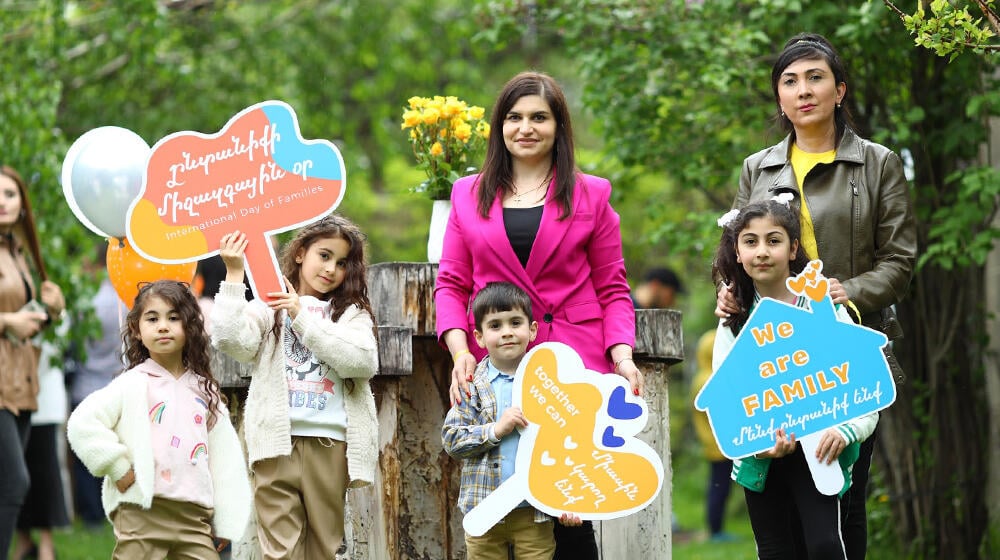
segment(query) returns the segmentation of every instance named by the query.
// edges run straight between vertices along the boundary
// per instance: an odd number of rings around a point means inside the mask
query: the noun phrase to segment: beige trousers
[[[513,544],[514,556],[517,560],[551,560],[555,553],[555,544],[552,521],[537,524],[534,520],[534,507],[522,507],[515,509],[482,536],[476,537],[465,535],[468,560],[508,560],[508,545]]]
[[[348,479],[345,443],[328,438],[294,436],[290,455],[262,460],[253,465],[254,502],[258,519],[257,531],[264,560],[331,560],[344,539],[344,507]]]
[[[211,523],[213,510],[196,504],[154,497],[150,509],[146,510],[137,504],[122,503],[111,514],[116,543],[112,556],[112,560],[161,560],[167,558],[182,560],[207,560],[220,558],[214,547]]]

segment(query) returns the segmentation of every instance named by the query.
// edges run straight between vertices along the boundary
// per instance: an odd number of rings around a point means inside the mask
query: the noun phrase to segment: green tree
[[[972,165],[988,131],[988,119],[1000,112],[992,62],[985,59],[957,58],[950,63],[924,50],[911,49],[912,41],[881,3],[866,2],[844,5],[787,0],[691,2],[593,0],[582,2],[506,3],[492,6],[493,36],[501,36],[529,26],[554,31],[545,41],[562,46],[579,65],[585,100],[605,138],[607,150],[625,165],[642,172],[668,176],[658,201],[647,201],[663,225],[660,231],[672,248],[704,249],[690,261],[704,267],[718,236],[708,224],[732,202],[742,158],[776,141],[780,135],[767,128],[775,107],[768,77],[772,58],[787,37],[807,29],[825,34],[837,45],[849,67],[853,110],[863,134],[913,157],[913,194],[919,219],[921,262],[908,298],[898,309],[907,336],[895,346],[908,377],[895,404],[883,416],[876,460],[888,486],[883,496],[890,504],[899,541],[917,557],[975,557],[988,533],[983,478],[990,441],[981,420],[987,410],[982,394],[985,329],[983,263],[997,230],[989,226],[997,208],[995,170]]]
[[[973,207],[992,209],[984,221],[979,213],[958,207],[938,209],[934,234],[940,240],[926,256],[929,260],[938,257],[971,260],[979,265],[985,263],[985,291],[984,304],[987,317],[986,332],[989,339],[984,358],[984,392],[989,412],[987,441],[1000,441],[1000,338],[995,334],[1000,332],[1000,245],[994,243],[1000,229],[1000,215],[997,211],[997,201],[1000,197],[1000,158],[995,139],[1000,132],[995,120],[991,120],[992,136],[984,145],[977,165],[964,170],[959,180],[964,198]],[[995,38],[1000,31],[1000,22],[994,1],[976,0],[965,5],[943,2],[920,3],[913,15],[906,15],[890,1],[884,0],[886,5],[900,17],[916,44],[950,60],[969,52],[995,60],[1000,47]],[[987,448],[985,502],[989,512],[989,528],[982,551],[1000,551],[1000,446],[992,445]],[[977,235],[968,243],[948,243],[947,240],[963,239],[961,233],[970,227]],[[967,110],[967,116],[974,118],[981,111],[977,104]],[[976,19],[972,14],[977,9],[984,17]]]
[[[942,0],[919,0],[913,14],[906,13],[889,0],[883,0],[886,6],[898,15],[907,29],[914,37],[914,44],[931,49],[940,56],[948,56],[951,60],[968,49],[977,53],[996,52],[1000,51],[1000,44],[995,40],[1000,30],[1000,17],[995,0],[974,0],[970,2],[950,2]]]
[[[430,200],[408,191],[421,180],[398,122],[407,99],[413,95],[453,94],[487,107],[501,78],[517,60],[516,52],[480,46],[472,50],[467,39],[479,23],[458,0],[434,0],[321,2],[317,0],[255,2],[131,0],[124,2],[47,0],[35,3],[7,3],[2,15],[8,48],[0,57],[10,76],[24,77],[4,83],[5,111],[16,112],[3,122],[27,135],[52,134],[58,142],[40,139],[33,144],[39,152],[49,150],[52,157],[39,172],[55,178],[67,145],[89,129],[113,124],[135,131],[150,143],[180,129],[214,133],[236,112],[258,101],[280,98],[296,108],[304,137],[330,139],[336,143],[347,161],[349,193],[340,210],[363,224],[374,224],[369,236],[373,260],[421,260]],[[73,229],[77,224],[55,191],[53,222]],[[4,141],[25,145],[26,139],[8,134]]]
[[[67,145],[58,122],[58,113],[64,90],[61,82],[52,79],[53,59],[63,48],[61,33],[61,4],[30,7],[4,5],[0,12],[0,27],[5,48],[0,51],[0,68],[7,78],[0,87],[0,121],[4,126],[4,133],[0,135],[0,150],[4,163],[18,170],[27,182],[30,200],[36,220],[46,271],[51,279],[62,287],[68,306],[75,309],[92,291],[97,282],[82,273],[81,258],[92,255],[94,243],[89,232],[79,225],[64,200],[59,173]],[[78,323],[73,333],[85,334],[88,330]]]

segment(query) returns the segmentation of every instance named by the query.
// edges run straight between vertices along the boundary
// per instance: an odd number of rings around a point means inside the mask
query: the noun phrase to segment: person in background
[[[679,277],[672,269],[663,267],[651,268],[644,276],[642,281],[635,289],[633,298],[636,308],[652,309],[657,308],[675,308],[677,295],[686,293],[684,287]]]
[[[581,173],[575,163],[573,131],[566,99],[559,85],[545,73],[523,72],[509,80],[498,96],[491,119],[491,131],[482,173],[458,179],[451,190],[452,204],[435,288],[436,330],[454,362],[449,398],[454,406],[470,396],[469,384],[478,363],[487,353],[473,341],[475,324],[469,308],[471,297],[491,281],[509,281],[528,292],[539,331],[533,345],[553,340],[572,346],[588,369],[622,375],[628,380],[635,395],[642,395],[643,376],[632,358],[635,339],[635,314],[625,273],[619,217],[610,204],[611,186],[609,180]],[[588,560],[598,558],[593,525],[589,520],[577,528],[555,524],[556,559]]]
[[[100,337],[87,340],[84,345],[85,359],[77,362],[70,385],[70,400],[71,410],[75,410],[86,397],[109,384],[113,378],[124,370],[122,358],[122,325],[126,306],[121,300],[107,275],[106,265],[107,243],[97,246],[94,263],[87,268],[93,274],[102,276],[97,292],[91,298],[91,304],[100,327]],[[106,519],[101,500],[102,480],[92,474],[72,451],[72,468],[74,507],[84,526],[90,529],[99,529],[105,526]]]
[[[63,441],[62,432],[68,413],[68,397],[64,381],[63,354],[55,342],[44,341],[40,344],[38,409],[31,417],[31,433],[25,454],[31,481],[28,493],[18,519],[16,541],[13,558],[18,559],[54,560],[56,556],[51,529],[70,525],[64,492],[62,463],[59,448]],[[66,336],[70,321],[63,321],[57,328],[60,337]],[[37,544],[32,538],[32,530],[37,530],[38,536]]]
[[[38,380],[38,349],[31,340],[43,328],[60,319],[65,308],[65,301],[60,287],[47,279],[26,184],[14,168],[4,165],[0,169],[0,329],[4,336],[0,336],[0,555],[6,556],[10,547],[19,513],[30,484],[29,474],[25,459],[25,453],[30,431],[32,412],[37,409]],[[33,269],[29,265],[25,252],[30,253]],[[42,280],[37,287],[32,272]]]
[[[735,536],[724,531],[724,522],[726,505],[732,484],[730,476],[733,462],[723,455],[717,443],[707,415],[704,411],[693,409],[693,423],[696,434],[702,446],[703,454],[709,464],[708,485],[706,489],[705,502],[706,519],[709,532],[709,540],[713,542],[727,542],[738,540]],[[697,372],[691,387],[691,396],[692,402],[712,375],[712,357],[716,334],[714,329],[703,334],[699,339],[696,352],[697,364]]]

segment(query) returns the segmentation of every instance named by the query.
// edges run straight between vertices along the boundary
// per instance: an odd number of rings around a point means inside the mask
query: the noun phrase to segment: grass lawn
[[[115,542],[111,526],[109,522],[98,529],[87,529],[81,523],[76,523],[72,526],[54,531],[53,537],[55,542],[56,553],[59,560],[106,560],[110,558]]]
[[[115,542],[110,522],[108,522],[99,530],[88,529],[79,524],[75,524],[70,530],[59,532],[54,535],[56,549],[59,560],[106,560],[110,558]]]
[[[724,531],[735,536],[738,540],[723,543],[707,542],[708,535],[704,501],[708,478],[708,462],[702,458],[700,447],[690,439],[680,438],[692,444],[673,452],[672,460],[673,480],[673,509],[680,529],[675,528],[673,537],[672,558],[680,560],[752,560],[756,558],[755,548],[741,489],[733,483],[727,503]]]

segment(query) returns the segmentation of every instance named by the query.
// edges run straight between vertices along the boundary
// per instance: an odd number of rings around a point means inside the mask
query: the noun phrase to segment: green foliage
[[[906,14],[889,0],[883,2],[900,17],[905,27],[914,36],[914,44],[929,49],[939,56],[948,56],[951,61],[967,50],[980,54],[1000,51],[1000,45],[995,39],[1000,29],[996,0],[975,0],[971,2],[953,2],[945,0],[918,1],[916,11],[912,14]],[[973,16],[970,8],[982,13],[984,17]]]
[[[1000,230],[990,227],[997,210],[996,202],[1000,197],[1000,170],[994,167],[979,166],[955,172],[947,178],[947,183],[956,186],[954,203],[936,208],[931,214],[928,235],[928,247],[918,260],[919,268],[931,262],[946,270],[983,265],[993,248],[995,240],[1000,238]]]
[[[468,40],[478,23],[458,0],[335,2],[277,0],[270,2],[205,2],[134,0],[126,2],[45,0],[1,13],[6,45],[0,59],[7,76],[18,76],[0,87],[5,127],[20,133],[3,135],[4,160],[55,186],[67,145],[89,129],[111,124],[135,131],[150,143],[181,129],[214,133],[237,111],[265,99],[281,99],[295,107],[304,137],[330,139],[338,145],[347,163],[349,192],[340,209],[360,223],[378,225],[370,234],[373,260],[421,260],[430,205],[409,198],[409,186],[416,183],[407,171],[392,171],[398,160],[412,166],[404,135],[399,134],[398,111],[410,96],[430,91],[459,96],[486,107],[491,99],[491,73],[506,73],[512,56],[487,47],[469,49]],[[45,241],[47,253],[53,244],[76,248],[88,256],[99,239],[80,227],[55,187],[50,192],[51,207],[33,197],[35,204],[50,211],[41,217],[50,239]],[[58,258],[64,279],[81,275],[79,257]],[[93,281],[78,284],[93,287]]]
[[[96,288],[97,280],[82,272],[81,258],[92,255],[97,240],[73,216],[63,197],[60,176],[61,162],[68,146],[57,118],[65,91],[64,84],[52,78],[53,56],[62,50],[61,3],[41,3],[34,9],[0,9],[0,27],[3,31],[5,48],[0,51],[0,72],[9,77],[0,88],[0,122],[4,123],[5,132],[0,137],[0,150],[4,163],[18,170],[28,185],[28,194],[36,220],[45,268],[49,278],[62,288],[69,308],[77,309],[85,308],[90,295]],[[63,343],[81,339],[95,327],[92,322],[77,320],[68,339],[57,341]],[[54,329],[45,330],[47,338],[54,338]]]

